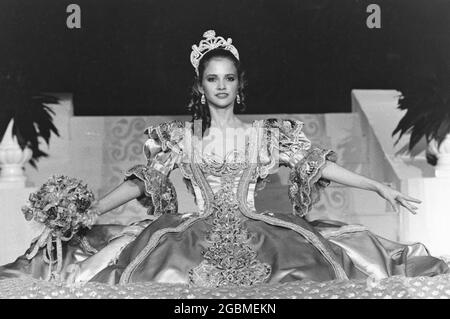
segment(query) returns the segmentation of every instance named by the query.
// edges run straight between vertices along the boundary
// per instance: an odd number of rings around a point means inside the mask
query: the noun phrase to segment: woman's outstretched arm
[[[409,202],[421,203],[421,201],[404,194],[381,183],[350,171],[330,161],[326,161],[322,171],[322,177],[331,181],[348,186],[368,190],[375,192],[390,203],[396,212],[398,212],[397,205],[401,205],[415,215],[417,207],[410,204]]]
[[[144,188],[145,190],[144,182],[136,178],[132,179],[128,179],[126,180],[106,195],[97,201],[91,208],[97,210],[98,214],[101,215],[106,213],[124,204],[129,201],[139,197],[144,194]]]

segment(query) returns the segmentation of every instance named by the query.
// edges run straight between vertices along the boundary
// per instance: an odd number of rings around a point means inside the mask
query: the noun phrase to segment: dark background
[[[355,88],[368,89],[401,89],[415,76],[429,72],[436,66],[436,61],[447,60],[450,55],[450,0],[399,0],[377,1],[339,0],[205,0],[56,0],[52,1],[34,0],[0,0],[0,72],[24,71],[35,87],[49,92],[74,92],[75,115],[156,115],[185,114],[194,72],[189,60],[192,44],[197,44],[206,30],[214,28],[219,36],[232,37],[247,72],[248,84],[247,93],[248,113],[317,113],[350,111],[350,91]],[[371,2],[381,6],[382,29],[368,29],[366,25],[366,8]],[[81,6],[81,29],[67,29],[66,24],[66,8],[71,2]]]

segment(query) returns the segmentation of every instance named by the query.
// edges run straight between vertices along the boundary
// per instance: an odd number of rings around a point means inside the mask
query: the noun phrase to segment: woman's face
[[[209,106],[213,107],[222,108],[233,107],[235,99],[238,93],[239,84],[237,70],[234,64],[230,59],[222,57],[216,57],[207,62],[199,89],[200,93],[204,94]]]

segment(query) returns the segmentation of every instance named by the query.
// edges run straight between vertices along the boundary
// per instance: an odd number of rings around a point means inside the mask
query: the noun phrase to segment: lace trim
[[[208,174],[217,176],[221,177],[222,176],[235,176],[240,174],[244,170],[248,167],[248,163],[246,161],[242,162],[229,163],[225,162],[224,163],[212,162],[205,162],[203,161],[200,165],[202,171]]]
[[[176,227],[172,228],[167,228],[161,229],[155,232],[151,237],[146,245],[141,251],[129,264],[125,269],[120,278],[119,284],[125,284],[129,283],[131,278],[133,274],[137,268],[145,259],[149,254],[157,245],[162,236],[169,233],[180,232],[184,231],[194,223],[200,219],[200,217],[196,216],[190,218],[186,220]]]
[[[184,123],[180,121],[174,120],[173,121],[165,122],[160,124],[156,126],[151,126],[147,128],[146,133],[148,134],[149,138],[154,139],[160,142],[162,150],[165,151],[168,149],[180,154],[179,143],[182,139],[184,135]]]
[[[336,162],[336,154],[332,151],[318,148],[314,148],[300,161],[296,164],[289,177],[290,186],[289,187],[289,197],[293,206],[294,213],[302,217],[306,215],[311,209],[313,204],[317,203],[320,199],[320,190],[329,185],[330,181],[325,179],[321,178],[321,170],[327,159],[328,160]]]
[[[126,179],[132,176],[134,176],[143,181],[145,186],[145,196],[138,198],[139,202],[145,207],[149,207],[147,213],[157,216],[167,213],[177,213],[177,198],[175,189],[168,177],[155,169],[150,168],[144,165],[136,165],[130,169],[125,173]]]
[[[87,238],[82,235],[75,235],[72,240],[73,240],[75,244],[80,245],[80,246],[84,253],[92,254],[96,254],[98,251],[97,249],[92,246],[89,242]]]
[[[145,229],[145,227],[141,225],[137,224],[135,225],[131,225],[126,227],[120,232],[114,236],[110,238],[108,242],[111,242],[116,239],[125,236],[131,236],[135,238]]]
[[[202,253],[205,260],[196,267],[189,271],[189,282],[193,285],[210,287],[229,286],[250,286],[265,282],[269,277],[271,273],[271,266],[265,263],[261,263],[257,258],[257,253],[250,243],[252,236],[243,224],[239,211],[239,204],[233,191],[234,176],[222,177],[222,189],[214,195],[212,210],[214,218],[212,224],[212,229],[208,234],[206,239],[209,244],[207,250]]]
[[[271,148],[278,148],[280,152],[290,155],[299,152],[308,150],[311,146],[311,142],[307,139],[302,130],[304,123],[298,120],[274,119],[268,119],[264,121],[264,126],[267,130],[267,137],[266,137]],[[278,139],[272,135],[272,131],[269,129],[278,129]]]
[[[347,234],[351,233],[367,231],[368,229],[367,227],[360,225],[345,225],[347,226],[343,226],[336,230],[321,230],[320,232],[323,237],[327,239],[334,237],[338,237]]]
[[[108,266],[111,266],[116,265],[124,249],[134,240],[135,240],[136,236],[132,234],[123,234],[120,238],[128,236],[127,240],[123,243],[110,260],[108,263]]]
[[[193,175],[192,170],[190,168],[189,164],[181,163],[178,166],[180,169],[183,176],[183,178],[190,180],[192,179]]]
[[[213,175],[218,176],[238,175],[239,174],[248,167],[248,149],[251,148],[251,138],[246,144],[245,151],[232,150],[225,155],[225,158],[212,154],[202,154],[199,147],[194,147],[196,159],[202,159],[198,162],[203,172]]]

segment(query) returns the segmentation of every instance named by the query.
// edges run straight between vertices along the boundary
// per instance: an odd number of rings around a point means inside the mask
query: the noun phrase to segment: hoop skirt
[[[233,286],[249,286],[266,283],[271,284],[302,280],[325,281],[337,279],[360,279],[368,277],[383,278],[396,275],[413,276],[432,276],[450,272],[445,262],[430,255],[422,244],[405,245],[380,238],[361,225],[348,225],[340,222],[320,220],[309,222],[304,218],[313,204],[319,199],[321,189],[330,182],[321,177],[321,169],[327,161],[335,161],[334,151],[313,147],[302,131],[302,122],[294,120],[269,119],[253,122],[245,152],[241,154],[232,153],[223,160],[202,154],[199,141],[188,124],[175,121],[161,124],[146,131],[149,137],[143,148],[148,164],[134,166],[126,174],[126,178],[141,180],[145,186],[145,194],[138,200],[148,208],[149,218],[129,226],[113,225],[95,225],[91,230],[83,230],[63,246],[60,278],[80,282],[92,281],[119,284],[147,281],[165,283],[180,283],[208,287]],[[257,211],[253,203],[258,182],[277,170],[281,164],[291,168],[289,195],[294,209],[289,212]],[[24,277],[47,278],[50,270],[45,257],[46,251],[42,249],[31,258],[25,254],[12,263],[0,267],[0,278]],[[176,193],[167,176],[174,168],[181,168],[186,184],[195,198],[198,210],[183,214],[177,212]]]

